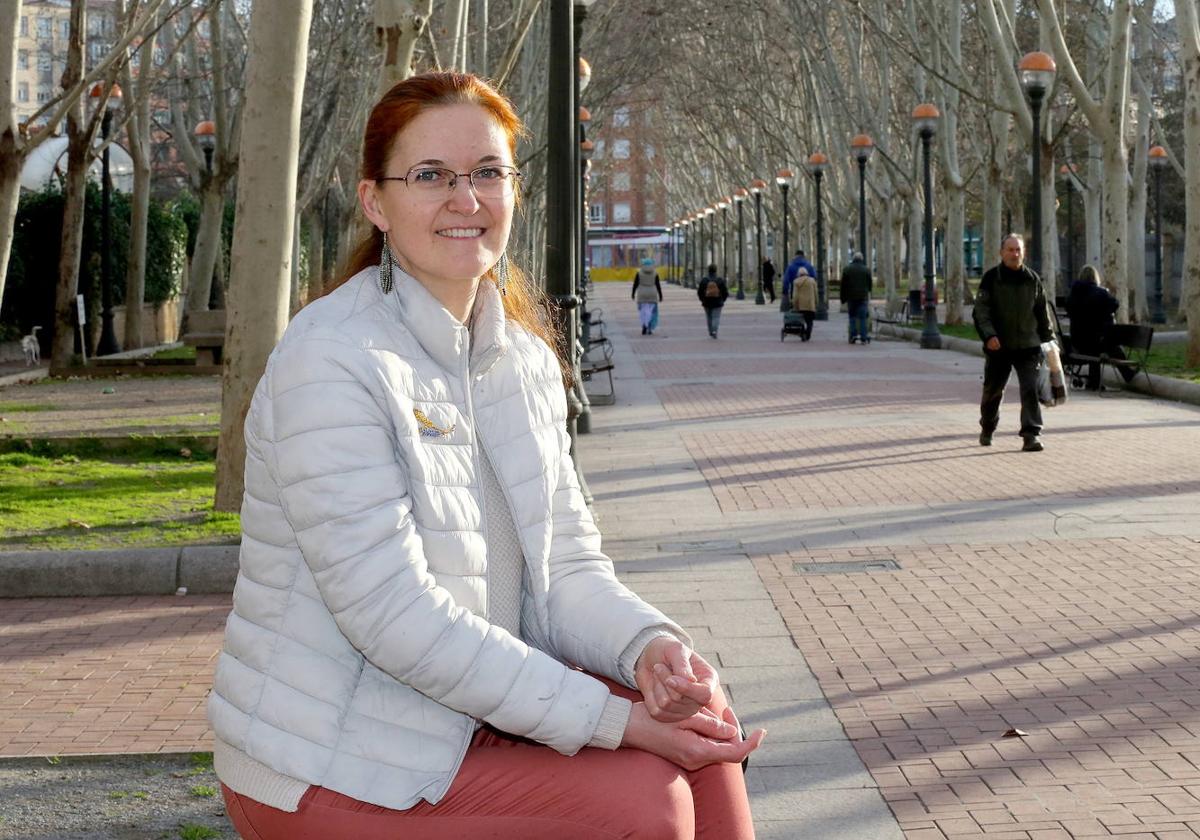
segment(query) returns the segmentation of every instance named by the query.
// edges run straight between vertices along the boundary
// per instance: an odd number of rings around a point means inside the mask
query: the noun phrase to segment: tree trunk
[[[1102,259],[1101,210],[1103,205],[1102,190],[1103,167],[1101,161],[1101,145],[1092,134],[1089,143],[1089,159],[1087,169],[1087,189],[1083,196],[1084,202],[1085,244],[1085,262],[1099,269]]]
[[[208,309],[216,263],[220,255],[224,206],[223,188],[213,179],[208,179],[201,193],[201,212],[192,262],[190,268],[190,286],[188,290],[186,307],[188,311],[203,311]]]
[[[1185,166],[1186,170],[1185,187],[1186,226],[1181,308],[1184,312],[1188,328],[1188,343],[1185,362],[1190,366],[1200,366],[1200,13],[1192,3],[1176,3],[1177,21],[1181,44],[1181,60],[1185,93],[1184,103]]]
[[[382,49],[379,80],[379,90],[380,96],[398,82],[407,78],[412,72],[413,55],[418,40],[428,24],[433,8],[433,0],[375,0],[375,29],[378,42]]]
[[[244,422],[254,391],[270,353],[286,325],[288,313],[288,291],[295,229],[301,102],[306,72],[307,42],[313,0],[296,0],[287,4],[259,3],[253,10],[249,34],[247,80],[243,111],[245,123],[239,157],[241,164],[224,348],[221,423],[214,508],[221,511],[237,511],[242,501],[245,453]]]
[[[17,45],[21,2],[0,3],[0,304],[3,301],[9,257],[14,236],[14,227],[19,195],[19,176],[24,157],[20,150],[17,134],[18,130],[13,104],[16,89],[15,76],[17,57]]]
[[[325,248],[324,201],[317,201],[307,214],[309,234],[309,273],[306,292],[304,298],[306,303],[314,300],[320,296],[325,284]]]
[[[127,261],[125,301],[126,306],[123,343],[124,350],[143,347],[142,303],[144,299],[149,207],[152,174],[149,159],[150,139],[150,92],[144,89],[152,75],[148,68],[153,67],[156,34],[152,31],[143,41],[139,48],[140,66],[145,69],[135,81],[128,69],[123,75],[122,83],[131,99],[136,95],[134,110],[127,124],[127,140],[133,168],[133,191],[131,197],[130,244]]]
[[[923,239],[924,235],[923,224],[923,216],[924,210],[922,197],[914,193],[907,202],[908,212],[907,268],[909,290],[923,289],[924,275],[923,256],[924,252]]]
[[[886,199],[881,202],[882,212],[882,219],[879,226],[877,253],[877,263],[879,272],[882,276],[883,284],[887,302],[892,303],[897,299],[896,262],[894,231],[896,226],[896,219],[892,202]]]
[[[1117,314],[1118,321],[1129,321],[1129,286],[1126,274],[1128,266],[1128,219],[1126,205],[1128,198],[1128,161],[1123,139],[1119,137],[1105,138],[1103,157],[1102,233],[1103,277],[1115,283],[1120,308]]]
[[[68,141],[59,265],[55,294],[55,319],[51,358],[51,368],[60,368],[69,365],[73,353],[73,338],[76,321],[76,300],[82,248],[87,169],[91,136],[85,123],[83,103],[81,98],[68,112],[66,124]],[[84,3],[76,1],[72,5],[70,16],[70,34],[66,69],[62,79],[63,88],[68,89],[81,78],[83,70],[83,37],[86,15]]]
[[[965,196],[963,188],[947,177],[943,183],[947,207],[946,226],[944,238],[945,254],[945,277],[944,281],[946,305],[945,324],[961,324],[963,320],[963,301],[965,285],[965,275],[963,243],[965,227]]]

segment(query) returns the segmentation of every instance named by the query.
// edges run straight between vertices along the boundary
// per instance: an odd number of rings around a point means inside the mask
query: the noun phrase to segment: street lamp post
[[[789,169],[784,168],[777,173],[776,182],[782,191],[783,207],[782,219],[783,223],[782,254],[781,265],[786,266],[790,260],[789,239],[789,189],[794,178],[794,173]],[[786,311],[790,310],[790,302],[787,295],[782,294],[781,288],[780,301],[780,311]]]
[[[1030,197],[1031,239],[1029,253],[1031,267],[1040,274],[1043,267],[1041,179],[1041,153],[1042,137],[1040,116],[1042,103],[1055,78],[1056,66],[1052,57],[1044,52],[1031,52],[1022,57],[1018,65],[1021,81],[1030,102],[1033,129],[1031,139],[1032,171]]]
[[[1164,324],[1166,320],[1163,304],[1163,276],[1162,272],[1163,254],[1161,186],[1161,174],[1169,162],[1168,154],[1163,146],[1157,145],[1149,150],[1148,161],[1154,173],[1155,195],[1155,283],[1151,319],[1154,324]]]
[[[936,294],[933,257],[933,231],[932,210],[933,192],[930,157],[931,143],[940,115],[936,106],[927,103],[916,106],[912,116],[922,142],[925,205],[924,210],[925,282],[924,325],[919,345],[925,349],[940,349],[941,337],[938,329],[936,309]]]
[[[823,235],[823,214],[821,198],[821,183],[823,175],[829,164],[827,156],[820,152],[814,152],[809,158],[806,165],[814,180],[815,186],[817,283],[818,299],[815,319],[824,321],[828,319],[828,310],[825,265],[825,251]]]
[[[101,133],[104,146],[102,154],[101,286],[102,298],[102,327],[96,355],[107,355],[120,352],[121,348],[115,334],[113,306],[113,282],[111,266],[111,188],[109,143],[113,113],[121,104],[122,94],[118,85],[113,84],[104,103],[105,110],[101,122]],[[97,83],[91,90],[90,95],[95,103],[103,99],[106,91],[103,84]],[[141,306],[141,301],[126,301],[126,306]]]
[[[728,211],[731,201],[730,197],[723,197],[718,202],[718,207],[721,211],[722,219],[722,245],[721,249],[722,261],[722,276],[728,283]]]
[[[758,275],[757,289],[755,299],[755,305],[765,305],[765,300],[763,289],[763,249],[761,204],[762,192],[768,184],[762,179],[753,179],[749,189],[754,196],[755,202],[756,246],[757,257],[756,266]]]
[[[737,208],[738,222],[737,250],[738,254],[737,264],[738,268],[738,287],[736,295],[737,300],[745,300],[744,285],[744,227],[743,204],[749,194],[747,190],[739,187],[734,193],[733,198]]]
[[[1068,286],[1074,279],[1074,249],[1073,244],[1074,236],[1073,213],[1073,196],[1074,190],[1073,169],[1070,165],[1064,164],[1059,171],[1066,185],[1067,212],[1066,249],[1067,272],[1066,273]]]
[[[204,154],[207,175],[212,176],[212,162],[216,141],[216,129],[214,121],[206,120],[197,124],[194,129],[194,135]]]
[[[716,264],[715,227],[715,219],[716,207],[711,205],[706,207],[704,212],[708,222],[709,256],[706,258],[704,272],[707,273],[707,264]]]
[[[858,249],[863,255],[866,262],[870,266],[871,260],[867,247],[866,230],[865,185],[865,173],[866,165],[874,151],[874,142],[867,134],[859,134],[851,139],[851,150],[858,164],[860,180],[859,211],[859,245]]]

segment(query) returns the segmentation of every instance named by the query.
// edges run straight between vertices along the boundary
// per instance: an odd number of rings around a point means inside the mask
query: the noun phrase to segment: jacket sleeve
[[[973,308],[973,321],[982,341],[985,343],[997,335],[991,316],[993,274],[988,272],[982,277]]]
[[[631,294],[631,299],[636,300],[636,295],[639,283],[640,278],[640,274],[636,274],[634,278]]]
[[[634,639],[647,628],[659,626],[691,645],[691,638],[681,627],[644,601],[617,580],[611,560],[602,553],[600,535],[581,495],[569,449],[571,441],[564,431],[558,475],[558,485],[552,500],[552,538],[549,561],[549,602],[550,642],[555,653],[565,660],[634,688],[622,675],[619,666],[620,656]]]
[[[486,721],[504,731],[536,740],[569,755],[587,744],[599,720],[609,691],[602,683],[533,648],[456,603],[430,573],[412,514],[409,475],[395,454],[395,428],[381,395],[371,391],[379,369],[369,352],[331,338],[306,338],[275,358],[270,370],[265,461],[279,489],[280,503],[322,599],[346,639],[378,668],[448,708]]]
[[[1055,336],[1053,315],[1050,310],[1050,303],[1045,292],[1044,284],[1040,278],[1037,281],[1037,289],[1035,301],[1035,314],[1039,339],[1044,343],[1054,340]]]
[[[655,285],[658,293],[659,301],[663,301],[663,294],[660,279],[656,273],[655,280]]]

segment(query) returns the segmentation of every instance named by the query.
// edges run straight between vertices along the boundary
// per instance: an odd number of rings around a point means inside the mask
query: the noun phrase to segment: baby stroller
[[[788,334],[799,335],[803,341],[808,341],[810,336],[806,320],[801,313],[793,310],[789,310],[783,314],[783,325],[781,331],[781,343]]]

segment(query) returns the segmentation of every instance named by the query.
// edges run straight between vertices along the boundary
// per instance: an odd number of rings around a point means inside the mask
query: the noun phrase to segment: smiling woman
[[[626,837],[740,840],[754,833],[739,763],[762,742],[761,731],[745,739],[710,663],[692,651],[686,631],[619,583],[579,489],[570,453],[563,378],[533,291],[505,255],[519,184],[513,151],[521,127],[509,102],[473,76],[440,72],[408,79],[387,92],[368,119],[358,197],[374,228],[337,286],[296,316],[269,360],[245,422],[247,449],[239,578],[208,712],[215,734],[214,759],[232,821],[245,838],[483,837],[519,840]]]

